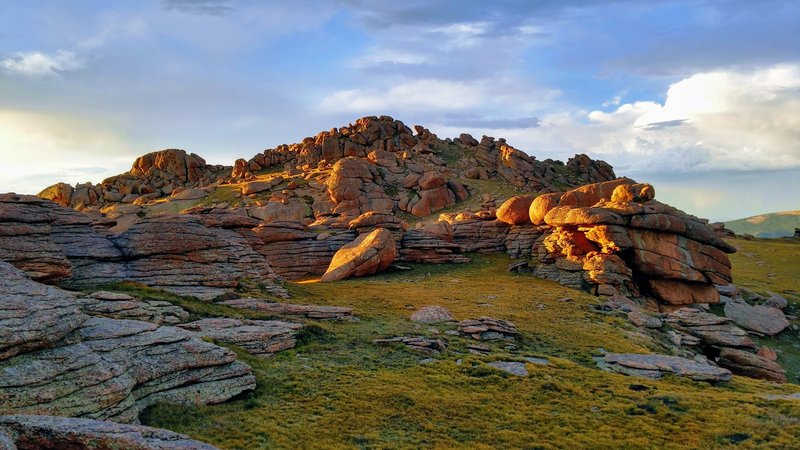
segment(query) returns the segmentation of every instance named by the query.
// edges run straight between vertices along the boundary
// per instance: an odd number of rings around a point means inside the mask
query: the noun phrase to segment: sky
[[[466,132],[505,138],[512,145],[540,159],[566,159],[579,152],[611,163],[617,174],[655,185],[658,199],[710,220],[728,220],[772,211],[800,209],[800,1],[745,0],[651,0],[434,1],[304,0],[283,1],[205,0],[82,1],[4,0],[0,17],[0,192],[35,193],[54,182],[96,182],[129,169],[136,156],[159,149],[179,147],[203,156],[209,163],[232,165],[234,160],[372,115],[390,115],[409,125],[422,124],[443,138]]]

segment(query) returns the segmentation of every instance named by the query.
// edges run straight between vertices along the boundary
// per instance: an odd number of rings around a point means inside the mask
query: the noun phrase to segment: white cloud
[[[481,38],[487,31],[489,27],[489,22],[469,22],[465,23],[456,23],[432,29],[432,32],[441,40],[440,43],[444,48],[460,48],[473,46],[480,42]]]
[[[81,68],[83,65],[82,61],[72,52],[64,50],[59,50],[54,54],[48,54],[41,52],[18,52],[11,56],[0,60],[0,67],[4,70],[9,73],[35,77],[56,74],[60,72]]]
[[[720,170],[774,170],[800,167],[800,64],[785,64],[752,70],[722,70],[697,74],[670,85],[664,105],[651,101],[636,101],[622,104],[612,111],[569,111],[543,115],[539,127],[526,130],[504,130],[503,134],[512,143],[538,156],[545,155],[564,157],[576,152],[584,152],[607,159],[622,173],[678,171],[682,172]]]

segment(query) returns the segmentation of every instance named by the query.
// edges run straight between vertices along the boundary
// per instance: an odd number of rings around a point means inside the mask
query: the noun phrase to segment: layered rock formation
[[[136,425],[122,424],[96,420],[46,416],[24,415],[13,415],[11,416],[0,416],[0,447],[6,450],[51,449],[77,449],[98,450],[115,449],[138,450],[214,450],[216,447],[191,439],[187,436],[160,429]],[[7,442],[3,442],[3,435],[7,436]]]
[[[778,382],[786,382],[785,371],[776,363],[760,354],[758,345],[748,336],[747,332],[733,324],[731,319],[690,308],[681,308],[669,314],[666,319],[673,328],[673,341],[677,346],[689,348],[709,358],[720,366],[728,369],[734,373],[754,378],[758,378]]]
[[[142,219],[126,231],[115,235],[106,229],[107,223],[93,221],[92,217],[36,197],[0,194],[0,259],[11,263],[36,280],[68,287],[83,287],[122,281],[135,281],[181,294],[213,297],[237,286],[241,279],[250,278],[272,286],[277,277],[264,259],[241,234],[226,228],[226,222],[215,223],[192,215],[172,215]]]
[[[529,208],[532,223],[547,225],[537,242],[535,254],[541,264],[533,272],[538,275],[554,279],[577,288],[589,289],[600,295],[623,294],[636,297],[644,296],[656,299],[662,309],[668,310],[692,303],[715,303],[720,300],[715,285],[725,285],[731,282],[730,262],[726,254],[735,250],[718,236],[706,222],[655,200],[652,186],[624,179],[589,185],[561,194],[549,194],[538,197]]]
[[[0,261],[0,402],[0,414],[37,414],[108,419],[123,422],[135,422],[143,409],[158,402],[166,402],[189,405],[218,403],[255,387],[255,379],[249,366],[236,360],[236,355],[231,351],[206,342],[181,329],[148,322],[88,316],[79,310],[79,302],[75,294],[32,281],[10,264]]]
[[[243,320],[228,318],[206,318],[194,322],[178,325],[182,329],[190,331],[199,337],[236,345],[256,356],[269,357],[280,351],[295,347],[297,332],[302,328],[301,324],[283,321]]]

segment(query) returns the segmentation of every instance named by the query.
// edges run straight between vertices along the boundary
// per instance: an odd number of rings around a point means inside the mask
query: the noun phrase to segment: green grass
[[[412,270],[334,283],[296,283],[289,286],[294,302],[351,306],[361,321],[310,323],[298,347],[268,359],[257,359],[235,349],[254,369],[258,382],[257,391],[225,404],[195,408],[160,405],[145,412],[143,423],[175,430],[226,449],[281,448],[722,448],[742,439],[742,447],[785,448],[793,446],[800,431],[800,402],[765,401],[764,394],[798,392],[800,387],[789,384],[781,387],[740,377],[718,386],[674,378],[652,381],[603,372],[594,367],[592,357],[602,350],[622,352],[648,352],[649,341],[620,319],[591,312],[588,306],[598,299],[528,275],[508,273],[505,269],[510,260],[504,255],[473,256],[472,263],[461,265],[413,265]],[[448,307],[458,319],[487,316],[512,320],[520,330],[519,348],[494,343],[492,356],[476,356],[467,352],[468,339],[444,334],[456,325],[416,325],[408,319],[416,308],[432,304]],[[397,347],[373,345],[373,339],[407,334],[438,336],[449,340],[449,349],[430,363],[421,363],[425,357]],[[547,366],[526,365],[532,376],[520,379],[494,370],[485,364],[494,359],[517,359],[523,356],[547,356],[552,362]],[[228,314],[212,306],[197,306],[196,314]],[[558,302],[563,297],[573,298],[572,302]]]
[[[448,166],[453,167],[462,157],[474,156],[475,152],[473,150],[465,148],[453,142],[449,143],[442,141],[434,141],[431,145],[432,150],[434,150],[435,154],[444,160]]]

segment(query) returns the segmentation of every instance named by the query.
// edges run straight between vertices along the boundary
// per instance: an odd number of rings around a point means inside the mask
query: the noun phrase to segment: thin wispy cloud
[[[233,10],[230,0],[162,0],[163,9],[191,14],[218,16],[227,14]]]

